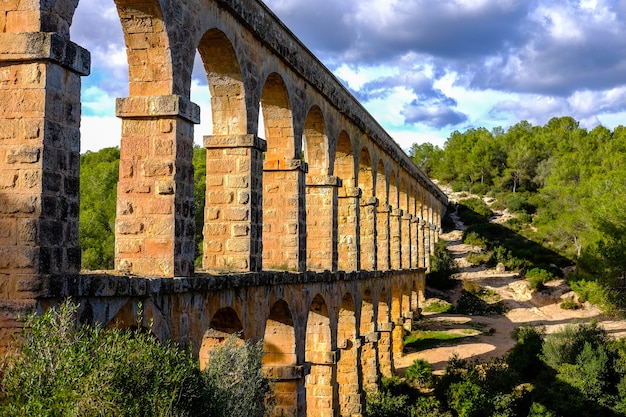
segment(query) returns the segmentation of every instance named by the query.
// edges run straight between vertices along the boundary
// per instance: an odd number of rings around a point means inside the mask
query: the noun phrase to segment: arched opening
[[[267,148],[265,156],[263,178],[263,264],[265,268],[296,271],[304,269],[305,261],[303,254],[305,248],[304,207],[299,197],[304,195],[304,173],[300,155],[296,155],[291,107],[287,88],[281,76],[276,73],[271,73],[265,82],[261,99],[261,105]]]
[[[386,270],[390,269],[390,217],[391,208],[388,197],[388,184],[385,167],[382,160],[380,160],[377,167],[376,176],[376,196],[379,202],[377,213],[376,235],[377,239],[377,269],[382,270]]]
[[[401,230],[402,212],[400,208],[400,200],[398,190],[397,177],[395,171],[392,171],[390,175],[389,188],[389,201],[391,206],[390,221],[390,253],[391,269],[397,270],[401,268]]]
[[[387,377],[391,377],[393,374],[392,351],[392,340],[391,335],[393,328],[393,324],[390,318],[390,311],[387,291],[384,287],[380,293],[378,300],[377,329],[379,334],[378,351],[378,360],[382,376]]]
[[[304,126],[303,145],[303,153],[304,159],[308,165],[308,172],[306,178],[306,207],[307,231],[306,235],[307,261],[306,269],[319,271],[336,269],[336,255],[337,239],[333,219],[337,204],[337,186],[328,175],[329,171],[328,139],[323,114],[318,106],[313,106],[309,112]]]
[[[399,195],[400,199],[400,208],[402,212],[400,219],[400,244],[401,258],[400,260],[401,268],[406,269],[410,268],[410,264],[411,226],[410,222],[411,218],[409,211],[409,193],[406,178],[406,173],[403,172],[400,183],[400,191]]]
[[[374,306],[370,289],[366,288],[363,293],[360,318],[360,326],[359,333],[362,338],[363,342],[361,349],[361,363],[363,387],[365,391],[373,392],[378,389],[379,376],[377,350],[378,333],[376,333],[376,327]]]
[[[302,380],[301,373],[296,372],[296,341],[292,315],[288,305],[284,300],[280,300],[272,306],[266,324],[263,345],[264,354],[262,361],[266,376],[274,380],[273,388],[276,401],[276,405],[273,411],[273,415],[278,416],[296,415],[298,404],[298,387]]]
[[[310,417],[315,417],[323,415],[333,415],[333,410],[337,403],[336,380],[336,359],[332,347],[330,320],[327,305],[322,296],[318,294],[312,301],[308,315],[306,333],[305,360],[310,363],[310,373],[305,377],[306,399],[307,408],[306,415]]]
[[[355,163],[352,144],[350,138],[344,130],[339,134],[335,155],[334,172],[338,177],[342,179],[342,186],[339,190],[338,201],[338,214],[337,218],[338,226],[338,270],[353,271],[357,270],[359,265],[358,234],[359,198],[360,193],[355,182]]]
[[[339,312],[337,334],[337,340],[338,348],[341,349],[337,366],[337,380],[339,387],[339,395],[340,415],[343,417],[348,417],[361,414],[363,400],[361,393],[362,370],[359,365],[360,363],[360,352],[356,345],[356,318],[354,302],[351,294],[347,293],[343,296]]]
[[[212,28],[202,36],[198,46],[198,52],[208,85],[212,125],[210,135],[204,136],[202,149],[194,149],[194,155],[198,155],[196,168],[195,189],[196,201],[196,247],[204,269],[222,271],[254,271],[258,261],[250,249],[250,242],[256,240],[260,232],[260,225],[252,213],[259,208],[252,204],[253,185],[249,178],[250,174],[261,159],[260,151],[244,136],[247,132],[247,118],[243,77],[236,53],[229,38],[223,32]]]
[[[224,342],[231,334],[237,334],[242,341],[244,340],[243,327],[238,315],[235,310],[229,307],[225,307],[220,309],[213,315],[208,328],[204,333],[199,353],[199,360],[200,368],[203,369],[207,364],[210,357],[210,351]]]
[[[226,135],[245,134],[247,123],[245,100],[245,92],[241,70],[236,54],[230,41],[223,32],[213,29],[205,33],[199,44],[198,49],[205,70],[211,97],[212,135]]]
[[[417,184],[414,183],[410,188],[409,195],[409,214],[411,215],[410,224],[410,268],[414,269],[418,268],[418,227],[417,202]]]
[[[377,201],[374,195],[374,182],[372,162],[369,151],[365,146],[361,151],[359,161],[358,181],[362,194],[360,202],[360,223],[359,221],[361,265],[360,266],[362,270],[372,270],[376,269],[376,253],[377,249],[376,234],[376,217]]]
[[[401,314],[401,319],[404,324],[404,328],[407,332],[411,332],[412,328],[412,321],[411,298],[411,289],[408,283],[404,282],[402,289]]]
[[[403,291],[404,289],[400,282],[395,282],[392,287],[391,312],[390,310],[391,317],[391,321],[396,324],[393,328],[391,336],[392,338],[392,352],[394,356],[401,356],[403,352],[403,346],[404,332],[402,311]]]

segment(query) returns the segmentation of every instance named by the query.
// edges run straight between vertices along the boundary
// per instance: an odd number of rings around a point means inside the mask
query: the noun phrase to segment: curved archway
[[[272,307],[266,323],[263,344],[264,355],[262,361],[266,376],[274,380],[273,388],[277,402],[273,412],[274,416],[297,415],[299,387],[302,383],[301,374],[297,372],[296,342],[293,318],[289,307],[286,301],[280,299]]]
[[[198,46],[198,51],[205,71],[211,98],[211,108],[213,135],[204,137],[204,146],[207,150],[206,155],[206,181],[204,213],[196,213],[197,228],[202,227],[203,234],[202,253],[202,265],[204,269],[222,271],[242,271],[259,270],[261,257],[250,250],[251,242],[257,240],[261,232],[261,226],[258,220],[260,208],[252,203],[253,198],[241,198],[241,195],[256,195],[250,180],[233,181],[237,178],[247,178],[250,172],[254,172],[261,159],[260,151],[250,143],[238,143],[233,146],[231,138],[247,133],[247,124],[245,92],[241,68],[231,42],[224,33],[216,29],[211,29],[202,36]],[[236,216],[232,213],[246,213]],[[237,145],[237,153],[232,149]]]
[[[418,232],[419,220],[417,214],[417,183],[413,183],[410,188],[409,195],[409,214],[411,215],[410,224],[410,268],[415,269],[419,267],[418,260]]]
[[[245,91],[241,69],[236,54],[230,41],[224,33],[216,29],[211,29],[204,34],[200,41],[198,49],[207,77],[211,99],[213,135],[246,134],[247,120],[245,97]]]
[[[400,259],[400,264],[401,268],[406,269],[410,268],[410,252],[411,238],[410,234],[411,230],[410,224],[411,216],[409,210],[409,193],[406,175],[407,175],[404,171],[400,181],[400,189],[399,191],[401,215],[400,220],[400,231],[399,235],[400,243],[400,250],[401,254]]]
[[[392,358],[392,336],[393,324],[391,320],[389,307],[388,294],[385,288],[382,288],[378,300],[377,325],[377,329],[379,333],[378,352],[378,358],[381,374],[385,377],[391,377],[394,373]]]
[[[325,121],[321,109],[317,106],[313,106],[308,113],[304,128],[303,145],[303,154],[308,166],[308,172],[306,176],[306,199],[307,239],[306,243],[307,253],[307,269],[318,271],[328,270],[333,271],[337,268],[336,258],[337,240],[335,224],[333,220],[337,204],[337,186],[333,178],[328,176],[329,168],[328,140],[326,132]]]
[[[404,287],[402,286],[402,282],[394,282],[392,287],[391,296],[391,312],[390,310],[391,320],[395,325],[393,328],[391,336],[392,352],[393,355],[402,355],[403,351],[404,328],[403,325],[404,322],[402,313],[403,309],[402,300],[403,302],[403,293]]]
[[[360,352],[356,343],[357,339],[356,316],[354,302],[352,295],[347,293],[343,296],[339,312],[337,334],[337,342],[338,346],[341,350],[337,366],[337,380],[339,387],[339,395],[340,415],[347,417],[361,414],[363,401],[361,386],[362,376],[362,370],[360,366]]]
[[[339,136],[335,154],[334,173],[342,180],[342,186],[339,190],[338,201],[338,249],[338,270],[353,271],[357,270],[359,266],[360,256],[358,248],[358,224],[359,208],[358,201],[360,194],[355,182],[355,163],[351,139],[345,131],[342,131]]]
[[[392,170],[389,181],[389,201],[391,206],[390,221],[390,255],[391,269],[401,269],[401,232],[402,212],[399,205],[400,203],[400,199],[398,189],[398,178],[395,171]]]
[[[379,160],[376,172],[376,196],[379,201],[379,205],[377,213],[376,231],[377,233],[377,269],[382,270],[389,270],[391,266],[390,255],[390,221],[391,207],[389,203],[389,191],[385,166],[382,160]]]
[[[366,288],[363,293],[361,308],[359,333],[362,338],[363,342],[361,349],[361,365],[363,381],[363,387],[366,391],[375,392],[378,388],[378,383],[380,379],[378,367],[377,345],[378,337],[378,333],[376,333],[376,320],[374,306],[370,289]]]
[[[314,417],[325,415],[332,416],[337,402],[336,382],[337,378],[336,359],[332,351],[330,320],[327,304],[322,296],[318,294],[314,298],[311,303],[307,321],[306,333],[305,360],[311,364],[310,373],[305,377],[307,416]]]
[[[208,328],[204,333],[199,353],[199,358],[200,368],[204,369],[210,356],[210,351],[224,342],[231,334],[238,334],[239,338],[244,339],[243,326],[241,321],[236,311],[230,307],[225,307],[220,309],[213,315]]]
[[[299,156],[295,156],[295,148],[292,111],[287,87],[280,74],[272,73],[268,77],[264,85],[261,98],[261,107],[267,144],[263,174],[263,264],[265,268],[296,271],[305,270],[305,251],[306,239],[304,203],[299,197],[305,195],[304,184],[304,166]]]
[[[376,216],[377,200],[374,196],[374,180],[372,162],[368,148],[364,147],[361,151],[359,159],[359,163],[358,180],[362,195],[360,202],[360,222],[359,220],[360,246],[361,262],[360,269],[367,270],[372,270],[376,269],[376,254],[377,250],[376,229]]]

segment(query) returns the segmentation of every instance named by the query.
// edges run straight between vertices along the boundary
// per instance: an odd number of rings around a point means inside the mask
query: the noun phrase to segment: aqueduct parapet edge
[[[403,328],[409,326],[423,296],[424,281],[448,199],[410,159],[366,110],[264,4],[256,0],[115,0],[127,49],[129,96],[117,100],[116,115],[122,119],[120,168],[116,225],[116,272],[81,273],[78,241],[81,98],[81,77],[90,74],[90,52],[71,41],[70,29],[78,0],[36,2],[10,0],[0,3],[0,297],[0,344],[4,346],[20,325],[16,317],[57,303],[69,296],[80,303],[81,318],[109,325],[131,325],[141,301],[146,319],[153,319],[156,336],[193,344],[202,362],[208,348],[225,334],[240,331],[245,338],[265,340],[265,372],[279,380],[277,415],[353,416],[362,414],[364,388],[375,389],[380,376],[393,373],[393,356],[402,352]],[[204,138],[207,160],[205,224],[195,226],[192,158],[194,130],[202,111],[191,99],[191,72],[197,51],[202,61],[211,93],[213,132]],[[196,226],[204,230],[203,271],[194,270]]]

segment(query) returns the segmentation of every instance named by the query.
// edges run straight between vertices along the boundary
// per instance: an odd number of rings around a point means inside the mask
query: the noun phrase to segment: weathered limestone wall
[[[417,292],[424,284],[424,269],[402,271],[338,273],[311,273],[265,272],[250,274],[215,275],[199,274],[192,278],[145,278],[100,274],[52,275],[44,278],[38,308],[43,309],[58,304],[68,297],[79,304],[79,319],[86,322],[98,322],[107,326],[126,327],[136,324],[140,302],[143,310],[143,324],[153,321],[152,332],[161,340],[173,339],[184,345],[190,344],[203,362],[206,350],[219,342],[225,333],[241,332],[244,338],[254,340],[264,339],[265,355],[263,361],[266,374],[278,380],[277,391],[278,407],[276,415],[299,416],[355,416],[363,413],[365,389],[376,389],[382,375],[390,376],[394,369],[393,357],[402,353],[403,326],[420,306],[411,301],[421,297]]]
[[[110,274],[80,274],[80,252],[78,243],[80,122],[80,78],[90,73],[90,53],[71,41],[69,29],[79,0],[35,1],[6,0],[0,3],[0,284],[0,349],[20,327],[16,315],[44,309],[70,296],[79,303],[82,320],[129,327],[135,322],[140,301],[146,321],[152,319],[158,338],[193,344],[202,365],[209,349],[226,334],[241,331],[245,339],[265,339],[265,373],[277,379],[278,416],[358,416],[363,413],[364,387],[375,390],[381,376],[393,374],[393,356],[402,354],[402,339],[423,299],[424,276],[437,240],[447,199],[329,71],[306,49],[266,6],[256,0],[176,0],[166,7],[156,0],[115,0],[127,48],[130,96],[117,99],[116,115],[122,119],[120,174],[118,186],[115,271]],[[211,93],[213,134],[205,137],[207,164],[205,225],[195,225],[192,158],[194,130],[202,110],[190,100],[191,72],[197,51],[202,59]],[[204,232],[203,274],[194,270],[196,228]]]

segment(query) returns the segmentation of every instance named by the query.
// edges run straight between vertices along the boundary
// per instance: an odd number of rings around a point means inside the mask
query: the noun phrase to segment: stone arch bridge
[[[448,200],[353,97],[264,4],[256,0],[115,0],[126,44],[129,76],[129,97],[117,99],[117,116],[122,119],[120,167],[115,235],[115,271],[81,272],[78,239],[81,78],[90,72],[90,53],[70,40],[70,28],[78,0],[3,0],[0,6],[0,335],[3,346],[20,326],[17,315],[46,308],[69,296],[80,304],[81,319],[119,326],[133,325],[141,302],[146,320],[153,319],[156,336],[194,345],[202,364],[209,348],[229,333],[240,332],[245,339],[264,339],[266,373],[276,379],[277,416],[359,416],[363,411],[365,388],[375,389],[381,375],[391,375],[394,355],[402,353],[402,335],[419,309],[424,279]],[[199,123],[200,108],[190,100],[191,71],[197,51],[204,66],[212,99],[213,134],[204,137],[207,159],[205,224],[195,225],[192,160],[194,125]],[[194,271],[195,227],[204,230],[202,268]]]

